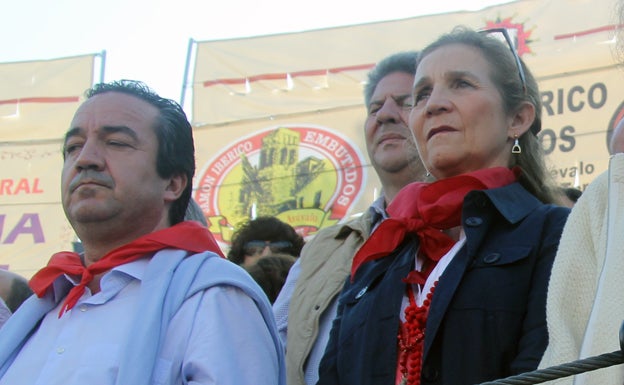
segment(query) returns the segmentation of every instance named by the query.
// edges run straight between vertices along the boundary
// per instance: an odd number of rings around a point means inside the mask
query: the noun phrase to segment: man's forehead
[[[414,75],[403,72],[392,72],[382,78],[377,84],[371,98],[371,104],[377,102],[382,102],[389,97],[398,97],[409,96],[412,91],[412,87],[414,79]]]
[[[70,129],[77,128],[87,128],[87,126],[124,125],[131,127],[137,124],[152,124],[156,119],[159,113],[158,109],[147,102],[135,96],[119,92],[113,91],[95,95],[85,101],[77,110],[72,120]]]

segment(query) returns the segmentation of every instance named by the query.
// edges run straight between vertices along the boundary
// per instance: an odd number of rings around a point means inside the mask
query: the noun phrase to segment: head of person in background
[[[246,266],[250,266],[262,257],[272,253],[283,253],[298,257],[305,242],[303,238],[297,233],[293,227],[275,217],[263,216],[248,221],[238,228],[233,234],[231,246],[227,256],[229,260],[239,265]]]
[[[0,269],[0,296],[13,314],[25,300],[32,295],[32,291],[28,285],[27,279],[18,274],[6,270]]]
[[[20,306],[27,298],[31,296],[33,292],[28,285],[28,281],[23,277],[15,273],[6,270],[0,269],[0,328]]]
[[[203,211],[197,202],[191,197],[188,204],[185,215],[185,220],[193,220],[198,222],[207,227],[208,225],[205,215]]]
[[[621,119],[617,124],[612,131],[608,132],[609,137],[608,138],[608,144],[609,152],[611,155],[624,152],[624,119]]]
[[[273,253],[264,256],[245,268],[255,281],[256,281],[266,294],[272,305],[274,303],[282,288],[286,280],[289,271],[296,259],[294,256],[287,254],[274,254]]]
[[[574,206],[582,194],[582,190],[572,187],[560,187],[560,205],[571,208]]]
[[[546,166],[543,150],[537,136],[542,124],[542,107],[537,82],[528,68],[518,56],[509,54],[511,47],[488,34],[457,27],[454,32],[443,36],[424,50],[419,59],[414,88],[414,108],[410,116],[410,124],[422,159],[428,171],[438,180],[473,171],[500,166],[510,168],[519,167],[522,171],[518,179],[525,189],[545,203],[555,203],[557,199],[557,189]]]
[[[409,115],[413,104],[412,93],[412,87],[418,54],[415,50],[394,54],[383,59],[369,72],[364,94],[367,116],[364,128],[365,140],[370,161],[383,186],[383,191],[387,204],[402,187],[411,182],[425,179],[426,172],[421,161],[408,125]]]

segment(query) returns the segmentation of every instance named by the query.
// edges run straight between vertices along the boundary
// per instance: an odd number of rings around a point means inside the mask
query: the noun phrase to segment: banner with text
[[[364,183],[355,191],[348,207],[338,211],[322,206],[328,202],[315,196],[326,197],[330,184],[318,183],[328,190],[312,187],[319,176],[312,172],[304,127],[321,127],[325,138],[338,138],[336,142],[354,144],[353,153],[366,153],[362,130],[365,115],[362,92],[367,72],[383,57],[399,51],[418,50],[459,24],[472,28],[505,27],[512,33],[519,53],[539,81],[543,104],[543,131],[539,133],[553,173],[561,185],[583,188],[607,167],[606,135],[623,114],[624,93],[618,85],[624,83],[624,74],[617,69],[613,54],[615,26],[615,0],[521,0],[472,12],[460,12],[296,33],[196,43],[196,57],[193,82],[193,123],[197,134],[196,143],[203,153],[198,158],[198,168],[210,169],[216,167],[219,175],[197,175],[195,194],[214,226],[231,229],[240,221],[261,213],[284,217],[305,234],[341,219],[340,215],[361,212],[369,205],[380,186],[367,158],[356,158],[352,167],[363,170]],[[300,216],[288,216],[294,209],[299,210],[315,209],[328,215],[332,221],[320,221],[316,215],[307,222]],[[321,164],[332,164],[331,154],[319,152],[310,158]],[[278,173],[276,166],[280,159],[286,161]],[[226,205],[237,212],[224,215]],[[262,184],[268,181],[280,181],[269,187]],[[291,150],[296,159],[289,163]]]
[[[0,168],[2,172],[0,179],[0,268],[10,269],[28,278],[46,263],[53,253],[62,250],[71,250],[75,235],[65,218],[60,199],[60,177],[62,165],[61,149],[63,136],[69,127],[72,117],[82,100],[84,91],[92,85],[95,54],[60,59],[9,63],[0,63],[0,77],[2,84],[0,91]]]
[[[29,277],[46,263],[53,253],[62,250],[72,250],[72,243],[75,239],[74,233],[65,218],[60,199],[60,174],[62,166],[61,147],[60,143],[54,143],[27,145],[0,145],[0,165],[3,171],[0,181],[0,266]]]

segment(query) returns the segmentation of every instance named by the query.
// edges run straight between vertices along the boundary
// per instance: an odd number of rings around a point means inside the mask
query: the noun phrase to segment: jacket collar
[[[538,199],[527,191],[520,183],[516,182],[506,186],[489,190],[475,191],[468,194],[466,200],[467,202],[472,194],[479,195],[484,195],[493,205],[500,214],[510,223],[514,224],[519,222],[527,216],[535,209],[542,204]]]

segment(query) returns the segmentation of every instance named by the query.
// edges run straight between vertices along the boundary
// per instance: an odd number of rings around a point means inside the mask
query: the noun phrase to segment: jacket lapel
[[[481,210],[473,211],[469,208],[463,210],[462,217],[462,225],[466,239],[465,245],[460,249],[446,268],[443,273],[436,288],[427,319],[424,347],[423,359],[426,359],[449,305],[463,277],[487,234],[492,221],[492,212],[489,210]],[[469,193],[465,202],[464,207],[469,206],[465,204],[471,200],[470,196],[479,199],[484,199],[481,192]]]
[[[470,262],[469,254],[466,245],[463,246],[446,268],[443,274],[440,278],[440,282],[436,288],[427,319],[424,346],[423,361],[426,359],[449,304]]]
[[[464,275],[485,239],[493,220],[494,215],[500,215],[510,223],[518,223],[541,203],[534,196],[527,193],[519,183],[514,183],[510,185],[495,189],[470,192],[465,198],[462,213],[462,224],[466,238],[466,244],[459,251],[444,271],[436,288],[427,319],[424,347],[423,360],[427,359],[427,357],[445,314]],[[489,205],[495,206],[493,208],[485,209]]]

